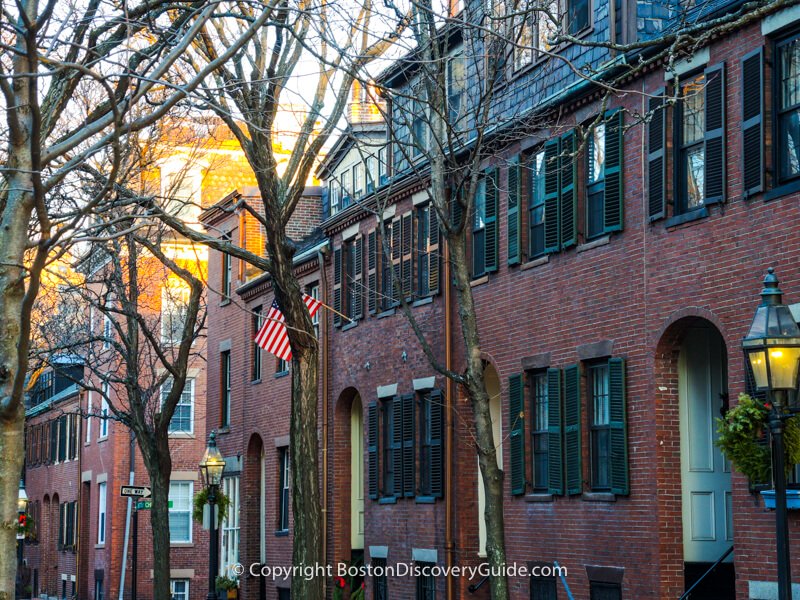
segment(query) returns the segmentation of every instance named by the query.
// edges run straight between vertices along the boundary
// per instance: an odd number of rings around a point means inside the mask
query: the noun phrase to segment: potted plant
[[[225,593],[224,597],[231,600],[236,600],[238,597],[238,579],[230,577],[226,575],[221,575],[216,577],[215,584],[216,582],[216,589]]]
[[[718,438],[716,444],[737,470],[747,476],[752,483],[768,482],[771,478],[771,450],[767,441],[771,406],[751,397],[746,394],[740,394],[737,405],[727,411],[724,417],[717,419]],[[784,431],[785,461],[787,472],[800,461],[800,424],[797,417],[792,417],[786,420]],[[800,490],[787,490],[787,504],[789,508],[800,509]],[[763,490],[766,508],[774,508],[774,490]]]

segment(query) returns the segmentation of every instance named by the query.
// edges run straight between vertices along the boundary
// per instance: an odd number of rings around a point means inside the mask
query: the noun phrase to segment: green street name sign
[[[144,500],[136,502],[136,510],[148,510],[152,508],[152,500]],[[168,503],[168,508],[173,508],[173,501],[169,500]]]

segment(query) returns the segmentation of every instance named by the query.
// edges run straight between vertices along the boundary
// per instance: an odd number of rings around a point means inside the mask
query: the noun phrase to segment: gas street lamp
[[[786,420],[796,412],[798,369],[800,365],[800,329],[794,319],[788,306],[782,304],[782,293],[773,269],[769,267],[761,294],[762,302],[758,307],[749,331],[742,344],[745,355],[752,370],[757,390],[767,392],[771,404],[769,424],[772,441],[772,466],[775,495],[776,538],[778,579],[778,600],[791,600],[791,580],[786,489],[785,453],[783,435]]]
[[[218,538],[216,528],[216,516],[215,512],[216,496],[222,478],[225,462],[216,445],[216,432],[212,430],[209,436],[209,441],[202,460],[199,466],[205,487],[208,491],[207,498],[209,509],[209,576],[207,600],[217,600],[216,583],[216,577],[218,569]]]

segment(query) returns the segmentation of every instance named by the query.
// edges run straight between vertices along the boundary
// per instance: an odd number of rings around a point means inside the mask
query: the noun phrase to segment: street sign
[[[124,497],[128,497],[149,498],[151,495],[151,488],[144,486],[121,486],[120,491],[120,495]]]
[[[136,506],[136,510],[148,510],[152,508],[152,500],[138,500]],[[169,500],[168,503],[168,508],[173,508],[173,501]]]

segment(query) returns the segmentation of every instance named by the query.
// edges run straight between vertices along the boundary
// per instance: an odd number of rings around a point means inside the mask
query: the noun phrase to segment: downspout
[[[123,600],[128,551],[131,522],[132,504],[133,498],[128,496],[127,501],[125,528],[123,546],[122,565],[120,573],[120,580],[118,600]],[[135,438],[132,429],[130,432],[130,464],[129,485],[134,485],[135,469]]]
[[[452,486],[454,460],[453,435],[454,422],[453,418],[454,400],[456,390],[454,381],[446,377],[445,409],[446,413],[445,444],[447,455],[445,463],[445,548],[447,572],[446,587],[446,594],[447,600],[453,600],[455,597],[453,568],[454,564],[453,517],[454,496]],[[451,295],[451,279],[448,241],[445,238],[444,251],[444,291],[445,313],[445,367],[449,372],[452,368],[452,318]]]
[[[323,530],[322,547],[323,560],[327,565],[328,535],[328,404],[328,327],[327,314],[325,318],[320,318],[320,324],[321,328],[320,339],[322,354],[322,413],[323,417],[322,428],[322,525]],[[320,248],[317,252],[317,257],[320,273],[320,295],[323,303],[328,304],[327,292],[328,288],[325,267],[325,256],[324,249]],[[323,578],[323,598],[326,598],[327,586],[327,578]]]
[[[75,589],[76,597],[80,597],[82,592],[81,585],[81,554],[83,546],[83,538],[80,534],[81,527],[80,526],[84,519],[83,510],[83,484],[82,477],[80,477],[78,487],[78,520],[76,536],[76,544]],[[82,474],[82,459],[84,448],[85,435],[83,430],[85,425],[83,419],[79,419],[79,429],[77,435],[76,443],[78,447],[77,457],[78,463],[78,473]],[[80,414],[83,398],[87,395],[79,391],[78,416]]]

